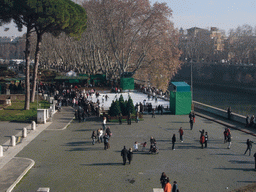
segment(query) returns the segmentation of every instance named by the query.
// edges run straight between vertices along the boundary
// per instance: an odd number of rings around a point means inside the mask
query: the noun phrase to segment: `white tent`
[[[66,76],[77,76],[75,72],[72,70],[68,72],[67,71]]]

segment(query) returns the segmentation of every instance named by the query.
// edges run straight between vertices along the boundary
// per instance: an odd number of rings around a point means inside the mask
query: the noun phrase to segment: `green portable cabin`
[[[187,115],[190,113],[191,109],[192,100],[191,95],[191,90],[190,85],[184,82],[172,82],[170,88],[170,108],[171,114],[178,115]]]
[[[120,86],[122,89],[123,90],[134,90],[134,78],[121,78],[120,81]]]

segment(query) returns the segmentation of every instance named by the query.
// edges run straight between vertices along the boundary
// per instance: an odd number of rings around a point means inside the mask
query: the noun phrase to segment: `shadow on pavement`
[[[75,148],[68,150],[65,151],[71,151],[69,152],[76,151],[101,151],[99,150],[104,151],[104,146],[101,147],[98,147],[94,148],[96,147],[92,148]]]
[[[123,164],[121,163],[94,163],[92,164],[80,164],[83,166],[107,166],[108,165],[113,166],[117,166],[118,164],[118,166],[122,165],[123,167]]]
[[[77,142],[70,142],[65,145],[66,146],[78,146],[85,145],[89,143],[90,143],[91,145],[92,141],[81,141]]]
[[[78,130],[74,130],[71,132],[80,132],[91,131],[95,131],[95,129],[80,129]]]
[[[228,161],[234,164],[254,164],[254,161],[241,161],[233,160]]]
[[[245,171],[254,171],[255,173],[255,169],[249,168],[213,168],[216,169],[227,170],[231,170],[240,171],[238,170]]]
[[[212,155],[222,155],[235,156],[243,156],[243,154],[234,154],[222,153],[218,153],[216,154],[209,154]]]

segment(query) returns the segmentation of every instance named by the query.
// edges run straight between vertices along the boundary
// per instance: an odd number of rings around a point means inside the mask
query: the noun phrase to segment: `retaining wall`
[[[222,109],[218,108],[208,105],[204,104],[199,102],[193,101],[195,111],[197,109],[198,109],[211,113],[215,115],[222,116],[220,117],[228,118],[228,116],[227,111]],[[232,112],[231,116],[231,120],[241,123],[245,124],[246,120],[246,116],[245,116]]]

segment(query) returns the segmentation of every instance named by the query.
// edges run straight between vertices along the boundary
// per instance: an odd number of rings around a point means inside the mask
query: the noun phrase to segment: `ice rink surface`
[[[91,95],[93,96],[89,96],[89,100],[91,100],[96,103],[98,98],[100,102],[100,106],[104,108],[106,110],[110,108],[112,101],[117,99],[119,100],[120,95],[123,95],[124,100],[128,100],[128,95],[130,95],[133,101],[134,105],[141,102],[143,105],[144,103],[144,99],[146,104],[149,103],[151,103],[153,107],[154,108],[159,105],[163,105],[166,109],[167,105],[169,109],[169,101],[167,101],[163,99],[158,98],[157,101],[153,100],[152,101],[152,96],[149,101],[148,98],[147,94],[142,93],[138,92],[131,92],[117,93],[108,93],[104,92],[106,93],[100,93],[100,95],[97,99],[95,94]],[[108,95],[108,98],[106,102],[105,95]]]

